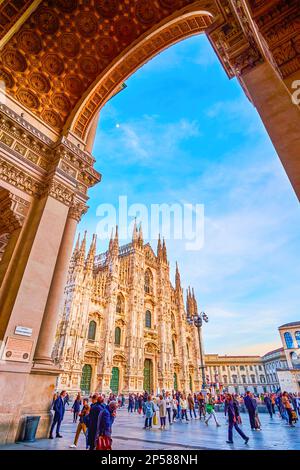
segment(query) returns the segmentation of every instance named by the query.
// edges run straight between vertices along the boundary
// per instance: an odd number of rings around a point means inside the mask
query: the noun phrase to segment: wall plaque
[[[33,341],[22,339],[17,339],[12,337],[8,337],[6,343],[2,357],[3,360],[10,361],[25,362],[29,362],[30,356],[32,349],[33,345]]]

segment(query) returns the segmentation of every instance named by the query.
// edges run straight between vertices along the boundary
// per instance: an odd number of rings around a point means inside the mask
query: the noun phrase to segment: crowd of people
[[[93,450],[111,449],[112,443],[112,428],[118,408],[123,408],[127,406],[128,413],[138,413],[144,417],[144,430],[151,430],[153,426],[159,424],[162,431],[171,426],[176,422],[185,423],[193,419],[202,420],[208,426],[211,419],[213,419],[217,427],[221,426],[218,420],[215,410],[216,405],[224,405],[218,408],[223,409],[228,425],[228,444],[233,444],[233,428],[239,434],[247,445],[249,438],[240,427],[242,423],[241,414],[242,408],[248,413],[250,426],[253,431],[261,431],[261,422],[259,418],[258,405],[264,405],[271,418],[277,413],[288,426],[294,427],[300,415],[300,394],[278,393],[266,393],[256,396],[249,391],[244,395],[240,395],[227,393],[215,394],[205,391],[197,393],[187,393],[162,391],[160,395],[151,394],[146,391],[143,393],[129,394],[127,401],[124,393],[117,396],[111,393],[107,396],[100,394],[95,394],[87,398],[82,398],[80,394],[75,398],[71,408],[73,415],[73,423],[77,423],[74,441],[69,447],[76,448],[80,434],[83,433],[85,437],[86,449]],[[64,417],[65,409],[70,400],[67,392],[63,391],[54,397],[53,402],[54,417],[50,432],[49,438],[53,440],[53,432],[56,427],[56,437],[61,438],[60,427]]]

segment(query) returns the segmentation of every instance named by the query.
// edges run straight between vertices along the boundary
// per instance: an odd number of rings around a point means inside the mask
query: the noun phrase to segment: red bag
[[[97,443],[96,450],[104,451],[107,450],[112,450],[112,439],[107,436],[99,436]]]
[[[138,408],[138,413],[141,414],[142,412],[142,408]]]

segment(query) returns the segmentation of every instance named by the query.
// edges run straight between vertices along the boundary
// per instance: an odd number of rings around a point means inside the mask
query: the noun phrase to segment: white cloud
[[[160,123],[158,115],[149,116],[145,115],[140,119],[120,123],[118,128],[113,128],[108,132],[104,132],[99,129],[96,140],[95,146],[101,148],[101,153],[116,163],[125,164],[136,162],[144,166],[161,165],[163,157],[164,162],[170,157],[174,157],[174,153],[180,153],[180,146],[185,140],[201,136],[199,124],[196,120],[191,121],[187,119],[183,118],[175,122]]]

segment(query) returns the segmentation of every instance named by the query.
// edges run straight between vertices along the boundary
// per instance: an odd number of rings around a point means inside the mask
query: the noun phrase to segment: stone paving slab
[[[242,429],[250,438],[247,447],[238,434],[234,431],[234,445],[226,445],[227,435],[227,425],[223,413],[217,413],[221,427],[217,428],[212,418],[207,426],[200,420],[191,420],[187,423],[175,423],[166,430],[162,432],[157,425],[150,431],[143,430],[144,420],[142,415],[128,413],[126,409],[120,409],[113,427],[113,449],[121,451],[126,450],[190,450],[194,449],[201,450],[207,449],[211,450],[215,449],[228,450],[232,449],[245,450],[300,450],[300,426],[298,422],[295,428],[288,427],[282,419],[276,414],[272,420],[269,415],[261,414],[262,430],[258,432],[250,430],[248,415],[241,414],[243,422]],[[44,439],[38,440],[33,443],[18,443],[0,447],[0,450],[70,450],[69,446],[73,441],[77,425],[72,423],[72,413],[66,411],[64,422],[61,429],[62,439]],[[82,433],[77,449],[85,450],[85,439]]]

